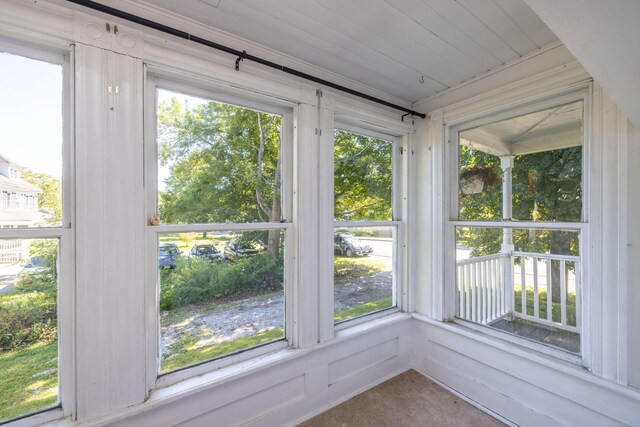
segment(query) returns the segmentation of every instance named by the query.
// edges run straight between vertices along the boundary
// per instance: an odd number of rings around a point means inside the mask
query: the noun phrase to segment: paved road
[[[371,246],[373,250],[372,256],[378,257],[391,258],[393,253],[393,244],[392,240],[370,239],[364,238],[360,238],[363,242]]]
[[[9,292],[14,285],[16,276],[22,268],[22,266],[18,264],[0,264],[0,295]]]

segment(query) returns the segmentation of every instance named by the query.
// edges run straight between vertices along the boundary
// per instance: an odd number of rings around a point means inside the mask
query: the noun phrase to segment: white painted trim
[[[319,267],[319,342],[325,342],[334,338],[334,235],[334,226],[333,222],[334,210],[334,111],[325,107],[325,96],[321,90],[319,96],[319,103],[321,107],[319,111],[319,126],[320,130],[319,141],[319,229],[318,233],[319,241],[319,257],[318,261]]]
[[[148,72],[154,76],[156,84],[156,89],[171,91],[216,102],[229,104],[252,110],[283,116],[295,106],[299,100],[286,100],[267,94],[263,94],[255,90],[249,90],[234,85],[221,83],[207,76],[184,73],[177,74],[162,67],[148,65]]]
[[[284,349],[187,379],[166,387],[155,390],[145,402],[91,421],[91,425],[102,426],[118,424],[128,426],[138,425],[177,424],[188,421],[193,416],[211,414],[216,417],[216,423],[223,425],[238,424],[228,420],[223,408],[232,405],[235,416],[247,417],[260,425],[292,425],[296,420],[305,419],[311,414],[332,406],[408,369],[409,365],[409,349],[408,344],[411,316],[399,313],[349,328],[336,334],[336,338],[308,349]],[[251,396],[266,390],[270,390],[280,381],[301,375],[305,378],[304,391],[287,404],[278,403],[279,394],[267,393],[264,397],[268,406],[252,404]],[[358,367],[362,370],[353,373],[351,377],[330,387],[328,383],[328,373],[331,365],[348,363],[360,354],[375,356],[374,360]],[[397,340],[400,346],[398,356],[388,360],[376,360],[375,347],[390,340]],[[277,417],[278,421],[265,422],[265,417]]]
[[[0,228],[0,239],[11,239],[22,238],[26,239],[49,238],[60,237],[67,233],[70,229],[61,227],[57,228],[39,227],[34,227],[32,228]]]
[[[294,347],[303,348],[315,345],[319,340],[319,300],[320,296],[319,285],[319,246],[308,242],[319,242],[319,154],[319,120],[317,108],[301,103],[294,110],[294,141],[293,218],[295,238],[294,254],[294,288],[292,293],[293,327],[291,342]]]
[[[174,385],[186,380],[251,360],[257,360],[263,357],[284,349],[288,347],[288,343],[285,338],[255,347],[250,348],[212,359],[207,360],[172,371],[164,373],[156,374],[157,379],[154,385],[154,389],[160,389]]]
[[[364,314],[354,318],[347,319],[343,321],[336,323],[333,327],[334,331],[337,333],[341,331],[346,330],[355,326],[366,323],[392,315],[401,312],[400,308],[393,306],[388,308],[387,308]],[[332,321],[333,323],[333,316]],[[333,315],[333,309],[332,312]]]
[[[477,402],[445,384],[432,376],[414,367],[412,368],[431,381],[432,381],[441,387],[460,398],[481,411],[487,414],[501,422],[511,427],[518,427],[518,426],[502,416],[488,408],[482,405]]]
[[[221,223],[199,224],[163,224],[155,226],[149,226],[149,228],[159,234],[162,233],[173,233],[219,231],[240,231],[245,230],[249,231],[254,230],[258,231],[267,230],[288,230],[292,227],[290,222],[282,223],[263,222],[265,223]]]
[[[579,67],[569,71],[555,69],[548,71],[545,81],[535,75],[530,81],[513,84],[510,89],[502,88],[476,97],[463,103],[444,108],[444,123],[448,122],[445,131],[445,164],[448,169],[444,202],[446,215],[450,219],[444,225],[446,256],[444,290],[444,319],[454,319],[456,303],[454,283],[456,279],[455,258],[455,227],[477,227],[523,229],[579,230],[582,239],[588,239],[589,225],[585,223],[569,223],[526,221],[463,221],[457,220],[459,212],[458,201],[458,183],[459,175],[458,146],[459,134],[464,130],[551,107],[581,100],[585,109],[583,128],[588,128],[590,123],[588,99],[591,85],[583,80],[583,72]],[[585,133],[583,145],[583,171],[584,193],[590,194],[589,182],[586,178],[592,171],[587,166],[592,142]],[[581,273],[581,295],[589,295],[590,277]],[[588,252],[581,249],[582,266],[588,263]],[[581,329],[581,353],[585,355],[585,338]],[[585,304],[582,304],[582,318],[586,319],[589,312],[585,312]],[[583,212],[588,211],[587,201],[583,198]],[[590,360],[589,355],[584,360]]]
[[[545,230],[583,231],[587,227],[586,223],[567,222],[563,223],[559,222],[537,221],[519,221],[515,220],[509,221],[479,221],[465,220],[453,220],[449,222],[456,227],[472,227],[479,228],[483,227],[498,228],[526,229]]]
[[[401,221],[392,220],[388,221],[334,221],[334,228],[355,228],[378,227],[395,227],[401,224]]]
[[[514,334],[512,334],[483,325],[464,320],[457,317],[452,323],[469,330],[475,331],[488,337],[493,337],[506,343],[511,343],[538,353],[550,356],[562,361],[574,364],[584,369],[588,369],[581,356],[575,354],[549,345],[535,341],[526,339]]]
[[[537,425],[541,422],[546,425],[634,425],[640,410],[640,392],[608,381],[574,365],[552,357],[517,347],[497,339],[452,324],[439,322],[419,315],[414,315],[413,356],[412,367],[439,380],[462,394],[519,425]]]
[[[505,64],[496,67],[484,73],[462,82],[454,86],[448,88],[433,95],[428,96],[414,103],[414,106],[419,106],[445,96],[462,88],[473,84],[493,75],[503,72],[519,64],[524,63],[534,58],[563,46],[561,41],[556,41],[525,55],[519,57]]]

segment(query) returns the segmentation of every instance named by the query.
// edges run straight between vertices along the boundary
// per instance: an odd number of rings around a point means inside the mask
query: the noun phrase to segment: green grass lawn
[[[352,257],[352,258],[336,255],[335,254],[334,263],[334,278],[336,282],[344,282],[356,279],[361,277],[370,276],[386,270],[391,270],[391,264],[377,259],[366,257]]]
[[[36,344],[16,350],[0,353],[0,421],[30,413],[56,404],[58,393],[57,348],[57,341],[46,344]]]
[[[281,327],[249,336],[208,346],[196,347],[197,337],[186,337],[181,341],[180,345],[174,347],[174,354],[169,358],[161,362],[161,372],[167,372],[194,364],[203,361],[211,359],[281,339],[284,337],[284,331]]]
[[[351,308],[335,312],[334,315],[334,322],[337,323],[343,321],[388,308],[392,307],[392,297],[387,297],[381,299],[362,304]]]

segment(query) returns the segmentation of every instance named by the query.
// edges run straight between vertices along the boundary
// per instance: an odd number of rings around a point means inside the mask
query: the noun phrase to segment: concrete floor
[[[349,427],[372,426],[380,427],[425,426],[471,426],[476,427],[505,426],[502,423],[476,408],[423,376],[414,370],[410,370],[367,391],[301,424],[300,427]]]

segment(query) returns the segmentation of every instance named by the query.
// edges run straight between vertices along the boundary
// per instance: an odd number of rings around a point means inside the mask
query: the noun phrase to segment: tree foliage
[[[524,221],[544,221],[577,222],[581,221],[582,209],[582,146],[549,151],[515,157],[512,175],[513,219]],[[479,194],[464,194],[460,191],[460,219],[477,220],[502,220],[502,171],[499,157],[460,146],[460,172],[480,167],[490,168],[499,178],[493,185],[486,187]],[[521,251],[562,254],[578,254],[578,234],[570,232],[515,229],[513,235],[515,249]],[[458,230],[458,238],[467,246],[474,249],[473,255],[485,255],[500,252],[502,234],[500,230],[485,228],[467,228]]]
[[[279,221],[281,217],[280,194],[280,137],[281,117],[212,101],[191,109],[186,108],[174,97],[170,103],[162,103],[159,108],[159,152],[161,165],[169,166],[170,174],[166,182],[166,191],[160,194],[160,212],[163,222],[183,223]]]
[[[190,109],[174,97],[168,102],[160,103],[158,111],[159,164],[169,168],[169,175],[164,184],[167,188],[159,194],[161,221],[168,223],[276,222],[282,219],[281,192],[281,137],[282,117],[212,101]],[[364,220],[391,219],[392,146],[390,142],[342,131],[335,132],[335,211],[337,219]],[[279,230],[267,233],[253,233],[256,239],[263,241],[272,255],[277,258],[281,253],[280,247],[281,235]]]
[[[334,140],[334,154],[335,158],[334,167],[334,217],[338,220],[392,220],[392,154],[393,146],[391,142],[379,139],[356,134],[336,129]]]
[[[62,220],[62,193],[60,180],[47,174],[32,171],[24,168],[21,172],[21,178],[41,189],[43,191],[38,196],[38,209],[44,213],[47,224],[52,225],[59,225]]]

